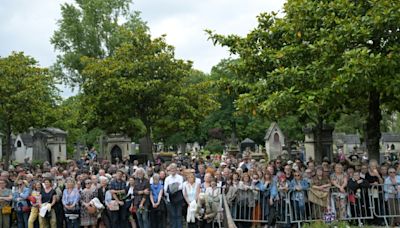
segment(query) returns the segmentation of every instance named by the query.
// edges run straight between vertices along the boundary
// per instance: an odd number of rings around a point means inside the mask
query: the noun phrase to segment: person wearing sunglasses
[[[396,225],[396,227],[400,225],[400,219],[398,216],[400,213],[400,207],[399,203],[400,199],[400,175],[397,175],[396,170],[396,169],[392,167],[388,169],[389,176],[385,179],[384,184],[385,201],[387,201],[389,213],[389,215],[397,215],[397,217],[391,218],[391,219],[390,223],[392,227]]]
[[[293,191],[292,193],[291,200],[293,201],[294,205],[294,213],[296,217],[296,219],[303,219],[306,217],[305,208],[306,196],[306,192],[309,188],[309,183],[305,180],[302,177],[302,175],[300,171],[295,171],[293,177],[294,175],[294,179],[290,181],[289,188],[289,189]]]

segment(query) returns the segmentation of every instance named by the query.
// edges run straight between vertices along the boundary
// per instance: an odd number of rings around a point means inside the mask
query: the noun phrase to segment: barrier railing
[[[374,209],[373,214],[378,218],[384,219],[385,226],[395,226],[396,224],[400,224],[400,183],[396,184],[391,184],[373,185],[371,188],[374,205]]]
[[[287,192],[279,192],[278,197],[272,202],[270,202],[268,193],[256,190],[257,189],[237,190],[234,196],[224,197],[225,209],[229,207],[232,219],[235,223],[272,224],[296,224],[300,227],[302,223],[307,223],[321,220],[328,223],[338,220],[353,221],[360,225],[365,224],[365,222],[374,219],[380,219],[384,220],[386,226],[390,225],[394,225],[400,222],[400,186],[380,185],[358,187],[342,192],[338,189],[333,187],[326,192],[313,189],[303,190],[299,191],[291,190]]]

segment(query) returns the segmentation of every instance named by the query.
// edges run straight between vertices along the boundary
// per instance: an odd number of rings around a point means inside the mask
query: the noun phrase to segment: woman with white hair
[[[217,214],[218,210],[218,209],[217,205],[211,200],[209,198],[204,192],[199,195],[199,199],[197,204],[196,217],[198,221],[199,228],[212,228],[212,224]]]
[[[108,190],[108,184],[109,180],[107,177],[103,176],[99,176],[99,179],[100,185],[97,191],[98,191],[98,197],[100,201],[103,205],[107,205],[105,203],[105,197],[106,193]],[[110,220],[108,215],[107,210],[103,210],[99,221],[98,222],[100,228],[107,227],[111,227],[110,224]]]
[[[150,189],[149,182],[145,176],[145,172],[143,168],[138,168],[135,172],[135,181],[134,188],[133,193],[134,191],[133,207],[136,208],[136,213],[139,225],[140,228],[149,228],[150,223],[149,221],[148,214],[148,210],[149,202],[148,197],[150,193]]]

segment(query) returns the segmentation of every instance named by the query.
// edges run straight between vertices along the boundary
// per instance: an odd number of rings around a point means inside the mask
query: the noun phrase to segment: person
[[[193,208],[196,209],[197,205],[198,197],[200,193],[200,184],[196,183],[194,175],[190,173],[190,174],[187,175],[186,179],[188,180],[183,183],[183,195],[188,206],[187,215],[186,215],[188,226],[188,228],[196,228],[197,226],[196,221],[193,221],[193,219],[190,219],[190,214],[195,214],[195,209],[193,212]]]
[[[47,207],[48,212],[43,216],[45,217],[39,216],[39,222],[40,228],[48,227],[50,225],[51,228],[55,228],[57,227],[56,220],[56,216],[54,208],[55,203],[56,205],[57,198],[56,193],[52,186],[52,181],[49,177],[44,180],[44,187],[41,192],[42,201],[41,208],[42,209],[43,207],[43,209]]]
[[[303,176],[300,171],[295,171],[293,177],[294,175],[294,179],[289,183],[289,189],[293,191],[292,197],[291,199],[293,203],[294,201],[294,211],[295,219],[297,220],[306,218],[305,204],[307,200],[306,199],[306,191],[307,191],[309,187],[309,183],[301,177]]]
[[[334,169],[335,171],[331,176],[331,184],[336,188],[332,194],[333,200],[334,198],[335,209],[337,213],[337,217],[341,219],[347,217],[347,210],[346,206],[347,202],[346,197],[347,199],[347,193],[346,189],[348,181],[347,175],[345,174],[343,170],[343,166],[339,163],[337,164],[336,164]]]
[[[115,211],[110,211],[111,225],[113,227],[117,227],[119,223],[121,227],[126,227],[127,223],[126,219],[127,215],[126,208],[123,207],[124,203],[123,199],[125,198],[126,192],[126,184],[122,179],[124,172],[124,171],[120,169],[116,171],[115,178],[110,184],[110,193],[112,194],[112,198],[118,202],[119,206],[119,210]]]
[[[79,205],[80,199],[80,194],[78,190],[76,187],[74,179],[68,178],[66,183],[66,187],[63,192],[62,201],[61,199],[64,210],[66,221],[66,227],[69,228],[79,228],[80,225],[79,220],[80,209]]]
[[[28,226],[28,221],[30,210],[27,199],[30,194],[30,189],[28,188],[28,184],[26,181],[24,182],[23,178],[19,178],[17,182],[16,181],[17,185],[13,193],[13,207],[16,212],[17,216],[17,220],[18,228],[27,228]]]
[[[157,219],[159,219],[163,217],[163,212],[164,212],[163,208],[163,204],[164,204],[162,196],[163,196],[163,186],[159,179],[160,179],[159,175],[154,173],[153,178],[153,182],[150,186],[150,203],[151,201],[150,210],[150,221],[157,221]],[[160,228],[164,225],[160,222],[151,222],[151,228]]]
[[[269,172],[265,172],[265,173],[261,181],[264,190],[261,193],[262,199],[261,204],[263,213],[262,218],[267,221],[270,226],[274,225],[275,221],[274,221],[276,213],[274,203],[278,198],[278,191],[276,185],[276,184],[273,180],[271,175]]]
[[[32,190],[30,196],[30,202],[32,206],[31,208],[31,212],[28,219],[28,228],[34,228],[34,225],[38,218],[39,212],[39,207],[42,203],[41,202],[41,197],[42,185],[39,181],[32,183]]]
[[[308,198],[310,202],[314,205],[313,209],[314,209],[311,213],[311,215],[315,218],[322,218],[323,214],[327,209],[329,205],[329,199],[328,201],[329,194],[329,190],[331,186],[331,181],[330,183],[329,177],[323,175],[323,167],[319,165],[316,169],[316,175],[312,178],[310,182],[310,186],[311,186],[308,193]]]
[[[167,201],[168,214],[170,218],[171,228],[182,228],[182,221],[181,223],[182,211],[183,195],[182,191],[183,187],[183,177],[177,173],[177,166],[174,162],[169,165],[170,175],[166,178],[164,186],[164,194],[166,195]]]
[[[133,207],[137,208],[136,212],[138,223],[140,228],[148,228],[150,227],[150,223],[148,218],[149,214],[148,215],[149,201],[150,187],[149,182],[145,176],[145,170],[142,168],[138,168],[135,172],[135,183],[133,191],[134,191]]]
[[[108,190],[108,178],[104,176],[99,176],[100,186],[98,189],[98,197],[100,201],[103,205],[106,205],[105,200],[105,195]],[[110,219],[107,210],[103,210],[99,221],[98,222],[100,228],[109,227],[111,227],[110,223]],[[104,174],[105,176],[105,173]]]
[[[400,199],[400,175],[396,175],[396,169],[392,167],[388,169],[389,175],[385,180],[384,182],[384,186],[385,200],[387,203],[389,211],[389,215],[397,215],[397,219],[396,217],[391,218],[390,223],[392,227],[400,225],[400,207],[399,203]]]
[[[237,213],[236,218],[244,220],[250,220],[255,206],[255,202],[254,193],[252,187],[252,182],[248,173],[246,172],[242,174],[242,179],[239,183],[238,190],[238,197],[237,201],[238,201],[236,212]],[[252,224],[248,222],[239,222],[238,225],[239,228],[247,228],[251,227]]]
[[[355,171],[353,174],[352,178],[349,179],[348,184],[349,195],[348,198],[350,204],[351,214],[354,217],[365,217],[368,215],[367,213],[369,209],[368,191],[369,185],[368,181],[362,179],[359,172]]]
[[[80,214],[81,218],[80,220],[81,226],[86,227],[96,227],[97,221],[97,215],[91,211],[89,210],[93,210],[90,208],[95,206],[90,204],[90,201],[96,197],[97,197],[97,191],[92,190],[92,183],[90,179],[86,179],[84,183],[85,183],[85,187],[81,193],[80,199],[81,207]]]
[[[129,208],[130,208],[130,211],[132,212],[134,196],[135,180],[135,179],[132,175],[128,180],[128,185],[126,189],[126,197],[124,207]],[[128,216],[130,218],[128,219],[130,223],[132,228],[136,228],[136,223],[135,219],[136,217],[136,213],[130,213],[132,214]]]
[[[57,200],[55,206],[54,204],[54,208],[56,215],[56,219],[57,227],[63,227],[65,219],[63,207],[62,202],[62,198],[63,192],[65,188],[65,178],[64,180],[63,176],[57,176],[58,171],[57,169],[53,169],[56,171],[54,173],[56,182],[54,188],[56,195]]]
[[[199,222],[198,223],[198,227],[201,228],[212,228],[212,224],[217,214],[217,209],[218,211],[216,204],[211,200],[209,200],[208,196],[204,193],[199,194],[199,199],[197,205],[198,205],[196,211],[196,217]]]
[[[11,207],[10,209],[10,213],[4,213],[3,208],[6,207],[10,207],[10,203],[12,200],[12,190],[6,187],[7,183],[5,179],[0,179],[0,228],[9,228],[10,226],[10,221]]]

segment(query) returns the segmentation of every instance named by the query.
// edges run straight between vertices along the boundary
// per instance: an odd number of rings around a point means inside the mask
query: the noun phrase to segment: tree
[[[247,104],[259,104],[259,111],[269,115],[280,116],[291,114],[296,114],[305,122],[313,121],[320,129],[322,125],[336,121],[341,113],[350,113],[356,110],[367,114],[365,127],[367,148],[371,158],[379,159],[379,149],[381,110],[382,106],[397,107],[398,97],[399,69],[399,36],[400,2],[385,0],[359,1],[337,0],[330,1],[290,0],[285,4],[285,16],[277,19],[276,14],[263,14],[259,16],[259,26],[245,37],[216,35],[210,32],[211,38],[222,45],[230,47],[231,52],[239,54],[241,61],[241,68],[246,74],[252,92],[240,96],[239,103],[243,109]]]
[[[38,67],[36,60],[28,56],[25,56],[22,52],[18,53],[13,52],[12,54],[6,57],[0,58],[0,124],[0,132],[4,135],[5,141],[5,150],[3,154],[3,158],[5,162],[5,168],[8,169],[9,159],[11,152],[11,139],[12,133],[18,133],[25,132],[28,128],[46,126],[47,123],[52,121],[52,109],[55,105],[55,99],[57,96],[53,78],[48,73],[47,69]]]
[[[152,151],[152,129],[166,116],[174,116],[174,123],[187,125],[186,121],[197,117],[200,109],[206,107],[203,103],[208,104],[207,100],[189,101],[199,94],[189,94],[190,90],[185,89],[187,76],[190,74],[191,64],[174,58],[174,48],[166,43],[164,37],[152,39],[148,31],[133,32],[125,30],[130,37],[129,42],[124,43],[112,56],[102,59],[86,58],[84,61],[86,65],[82,73],[86,80],[82,87],[84,92],[83,103],[93,114],[89,119],[89,123],[99,126],[108,132],[123,132],[132,135],[138,128],[143,127],[147,147],[141,149],[150,156]]]
[[[119,46],[128,39],[122,29],[122,27],[130,29],[131,31],[147,29],[146,25],[140,18],[138,12],[130,13],[131,0],[75,0],[75,4],[71,3],[65,3],[61,5],[61,13],[62,17],[58,22],[58,28],[54,33],[50,41],[54,45],[55,49],[61,52],[57,57],[57,61],[52,70],[70,85],[75,86],[79,86],[85,81],[81,74],[84,66],[81,60],[83,56],[94,58],[104,58],[112,55]]]
[[[62,129],[68,132],[67,151],[71,159],[74,154],[77,145],[94,146],[97,142],[99,136],[103,134],[102,130],[96,127],[89,130],[85,123],[85,119],[83,117],[83,111],[81,99],[83,95],[79,93],[78,95],[70,97],[58,104],[54,111],[55,121],[51,125]]]

